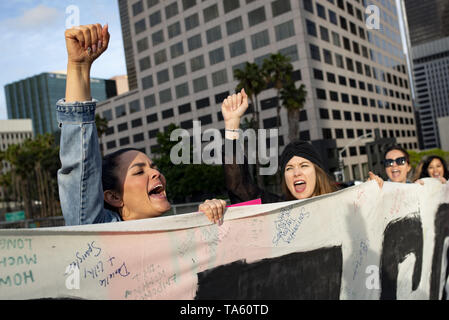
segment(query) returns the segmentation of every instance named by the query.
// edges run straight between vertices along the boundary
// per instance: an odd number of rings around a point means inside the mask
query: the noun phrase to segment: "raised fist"
[[[225,124],[225,129],[238,129],[240,124],[240,119],[247,109],[248,107],[248,96],[243,88],[238,94],[234,94],[225,99],[224,100],[221,108],[223,117]]]
[[[109,43],[110,35],[108,31],[108,25],[102,26],[99,24],[93,24],[70,28],[65,31],[65,35],[68,58],[68,62],[71,63],[84,64],[89,65],[104,52],[106,51]]]

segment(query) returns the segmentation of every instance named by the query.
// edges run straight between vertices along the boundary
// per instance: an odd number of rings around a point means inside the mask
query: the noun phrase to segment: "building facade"
[[[428,42],[444,38],[449,36],[449,1],[445,0],[403,0],[407,14],[410,41],[412,46],[416,46]]]
[[[365,23],[365,11],[367,4],[360,0],[237,0],[215,1],[184,0],[170,1],[146,0],[119,0],[119,5],[125,44],[125,54],[129,72],[135,72],[136,89],[131,89],[134,76],[129,76],[131,92],[98,104],[98,112],[109,120],[109,130],[102,140],[105,154],[130,145],[144,150],[151,157],[157,145],[156,138],[157,132],[163,132],[172,122],[190,131],[193,120],[200,120],[203,130],[210,128],[224,129],[224,125],[220,110],[223,99],[234,92],[237,82],[233,76],[234,69],[242,68],[246,62],[254,62],[260,65],[270,54],[279,52],[290,57],[297,86],[303,82],[308,92],[305,107],[301,112],[299,138],[311,141],[319,148],[331,172],[338,169],[338,151],[351,144],[344,155],[345,175],[348,180],[365,178],[368,174],[367,157],[363,141],[353,142],[359,137],[379,129],[382,137],[395,137],[399,143],[408,149],[418,148],[414,115],[398,24],[396,6],[393,0],[371,1],[380,8],[380,28],[369,30]],[[264,128],[276,128],[276,111],[277,101],[275,89],[267,89],[258,96],[261,122]],[[288,142],[287,112],[282,109],[279,142],[281,148]]]
[[[439,131],[438,118],[449,116],[449,37],[433,41],[412,47],[413,71],[415,84],[416,102],[417,112],[419,119],[420,141],[420,147],[423,149],[440,148],[442,146]]]
[[[8,119],[31,119],[33,124],[33,130],[35,134],[51,133],[57,131],[58,125],[56,118],[55,106],[57,101],[65,96],[66,78],[66,74],[58,72],[44,73],[22,80],[5,85],[5,91]],[[108,80],[93,78],[91,81],[91,86],[92,96],[100,101],[116,95],[116,85],[114,80]]]

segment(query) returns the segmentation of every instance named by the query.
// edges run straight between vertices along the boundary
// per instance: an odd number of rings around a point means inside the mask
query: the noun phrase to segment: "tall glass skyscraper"
[[[58,124],[56,118],[55,106],[58,99],[65,97],[66,75],[61,73],[44,73],[5,85],[5,91],[8,119],[32,119],[34,133],[39,134],[55,132],[58,128]],[[91,82],[92,97],[100,101],[105,100],[116,95],[116,85],[114,80],[106,80],[93,78]]]

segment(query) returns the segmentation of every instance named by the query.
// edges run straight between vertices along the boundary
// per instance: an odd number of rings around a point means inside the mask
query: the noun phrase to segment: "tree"
[[[49,134],[39,135],[34,139],[26,139],[22,144],[10,145],[2,157],[11,164],[11,168],[9,172],[2,175],[2,180],[9,182],[8,197],[23,205],[27,218],[52,216],[60,214],[59,202],[57,190],[56,172],[60,166],[58,154],[59,148],[55,143],[53,135]],[[35,215],[33,209],[36,203],[40,204],[40,212]]]
[[[262,76],[262,71],[256,63],[252,63],[246,62],[245,66],[243,70],[239,69],[234,70],[234,78],[239,81],[236,87],[236,91],[240,92],[242,88],[244,88],[249,100],[253,107],[254,130],[260,129],[260,124],[258,104],[257,96],[266,88],[266,84]]]
[[[292,73],[293,67],[290,62],[290,58],[281,54],[280,52],[275,54],[271,54],[269,58],[265,59],[262,67],[265,80],[267,86],[273,86],[277,91],[277,118],[276,123],[278,129],[280,125],[280,113],[281,107],[280,102],[281,90],[292,78]]]
[[[102,138],[102,137],[106,132],[108,128],[108,121],[106,118],[102,118],[99,114],[96,114],[95,117],[95,122],[98,136],[100,147],[102,144],[101,142]],[[101,148],[101,153],[103,157],[103,151]]]
[[[280,94],[282,99],[283,105],[287,110],[288,126],[288,136],[290,141],[297,139],[299,135],[299,131],[300,111],[304,106],[306,100],[307,92],[304,85],[302,83],[297,89],[293,81],[289,81],[281,90]]]
[[[237,68],[234,72],[234,78],[239,81],[236,88],[236,92],[240,92],[243,87],[253,108],[253,118],[250,122],[246,121],[246,126],[249,126],[256,130],[256,145],[258,145],[258,138],[257,131],[260,127],[260,121],[258,103],[257,97],[266,87],[266,82],[262,75],[263,71],[256,63],[252,63],[246,62],[245,66],[243,70]],[[263,185],[263,177],[257,173],[259,173],[259,164],[260,163],[256,162],[255,169],[255,173],[257,183],[261,188]]]
[[[165,176],[167,183],[167,195],[171,203],[197,202],[202,201],[207,199],[223,197],[226,193],[225,188],[223,169],[221,165],[191,164],[182,164],[174,165],[170,158],[171,150],[179,141],[170,141],[171,131],[180,128],[171,123],[164,133],[158,133],[157,137],[158,147],[155,151],[156,156],[153,160],[162,174]],[[190,159],[193,159],[193,147],[191,144],[190,149]]]

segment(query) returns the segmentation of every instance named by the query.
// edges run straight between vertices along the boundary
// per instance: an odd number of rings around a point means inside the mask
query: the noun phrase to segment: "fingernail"
[[[92,46],[92,49],[95,54],[97,50],[97,47],[94,43]]]
[[[100,39],[98,42],[98,48],[101,49],[102,47],[102,42]]]
[[[88,47],[87,50],[88,55],[90,55],[92,50],[91,47]]]

